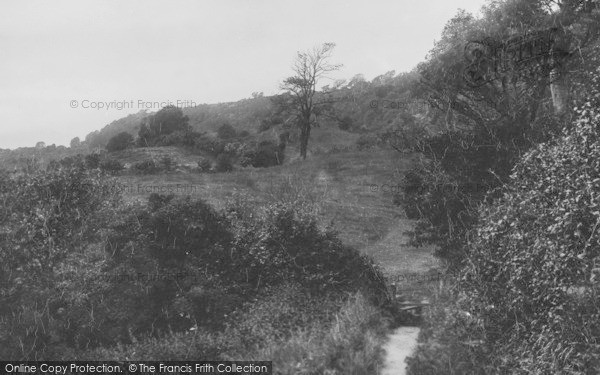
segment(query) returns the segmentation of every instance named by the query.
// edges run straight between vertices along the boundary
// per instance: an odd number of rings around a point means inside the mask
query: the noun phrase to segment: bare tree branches
[[[284,97],[288,99],[287,108],[297,120],[297,124],[300,129],[300,151],[301,155],[305,160],[310,130],[315,122],[313,119],[319,114],[323,113],[322,107],[331,103],[328,101],[316,101],[315,95],[317,91],[317,85],[319,81],[328,77],[328,73],[338,70],[343,65],[329,63],[335,43],[324,43],[322,46],[316,47],[307,52],[299,52],[294,63],[292,69],[296,75],[286,78],[279,87],[287,93]]]

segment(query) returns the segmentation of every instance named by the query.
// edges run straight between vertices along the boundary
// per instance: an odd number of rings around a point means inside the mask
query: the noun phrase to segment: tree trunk
[[[310,123],[308,120],[304,120],[301,127],[300,142],[300,154],[304,161],[305,160],[307,155],[307,148],[310,132]]]

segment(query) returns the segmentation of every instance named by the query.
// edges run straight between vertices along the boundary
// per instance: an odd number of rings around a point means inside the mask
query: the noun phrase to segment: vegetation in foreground
[[[291,205],[273,203],[260,208],[234,201],[220,212],[199,199],[152,194],[146,203],[123,204],[116,181],[98,168],[76,162],[72,166],[60,165],[25,173],[4,173],[0,193],[3,200],[0,249],[2,267],[0,325],[0,357],[15,359],[158,359],[208,358],[235,359],[273,359],[284,373],[294,373],[303,368],[308,372],[334,370],[344,373],[361,373],[376,366],[380,355],[377,348],[385,330],[380,308],[388,296],[383,276],[369,258],[342,244],[336,233],[319,225],[306,202],[298,201]]]

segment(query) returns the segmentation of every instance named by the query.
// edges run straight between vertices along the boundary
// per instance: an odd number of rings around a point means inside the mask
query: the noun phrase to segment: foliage
[[[144,160],[133,164],[131,168],[133,171],[139,174],[153,174],[158,173],[159,169],[158,165],[152,160]]]
[[[74,149],[77,148],[79,148],[81,146],[81,142],[79,137],[74,137],[70,142],[70,147]]]
[[[281,142],[278,144],[270,140],[260,141],[259,144],[251,143],[242,149],[239,162],[243,166],[251,165],[254,167],[269,167],[283,164],[285,153],[284,154],[285,147],[285,143]]]
[[[202,173],[210,172],[212,165],[211,161],[205,158],[201,158],[198,162],[198,171]]]
[[[74,252],[100,240],[98,228],[108,225],[108,220],[118,203],[115,182],[95,170],[88,170],[78,166],[71,168],[51,169],[5,179],[0,182],[0,194],[4,203],[0,217],[0,265],[0,357],[5,358],[36,358],[44,351],[51,353],[60,352],[67,343],[75,344],[78,339],[70,333],[60,301],[66,286],[62,271]]]
[[[217,155],[215,169],[218,172],[229,172],[233,170],[233,163],[231,157],[226,153],[221,153]]]
[[[345,115],[339,122],[338,127],[342,130],[348,130],[352,128],[354,123],[352,117]]]
[[[565,125],[569,115],[554,116],[548,102],[552,101],[549,88],[556,93],[557,83],[548,78],[553,67],[545,60],[534,64],[530,75],[522,75],[519,70],[502,71],[496,79],[478,87],[467,84],[464,74],[468,61],[463,52],[468,42],[474,40],[508,40],[515,33],[527,34],[552,23],[547,9],[539,2],[509,1],[490,4],[486,9],[482,18],[478,19],[465,12],[461,12],[447,23],[441,38],[419,69],[422,76],[421,84],[414,92],[428,99],[432,108],[428,113],[434,126],[430,129],[407,128],[396,130],[392,138],[392,145],[401,151],[419,151],[423,156],[419,164],[404,176],[405,189],[394,201],[403,206],[410,217],[419,220],[413,236],[414,244],[432,243],[439,246],[438,254],[453,267],[460,267],[464,259],[463,245],[467,239],[467,233],[477,221],[476,206],[484,200],[486,194],[507,181],[511,170],[521,155],[535,145],[550,139]]]
[[[96,358],[108,355],[119,358],[134,349],[138,355],[180,358],[184,356],[183,345],[208,355],[217,355],[227,348],[243,351],[247,346],[239,344],[239,332],[252,329],[238,314],[252,314],[260,320],[260,330],[247,339],[266,346],[289,337],[296,328],[314,321],[324,321],[331,317],[335,304],[327,311],[321,309],[328,305],[311,303],[315,298],[339,300],[346,292],[363,291],[372,297],[384,292],[383,278],[370,259],[343,245],[333,232],[320,230],[316,220],[299,206],[273,205],[260,212],[240,217],[234,205],[225,213],[218,213],[203,201],[152,194],[147,205],[123,205],[119,203],[117,186],[97,170],[86,170],[82,163],[18,177],[0,180],[0,195],[5,203],[0,220],[0,254],[3,271],[0,317],[0,353],[3,358],[27,359],[38,358]],[[278,288],[288,283],[297,285],[292,298],[284,303]],[[206,337],[190,347],[186,333],[193,329]],[[273,307],[277,318],[267,325],[266,315]],[[223,326],[226,321],[238,322],[229,328]]]
[[[84,159],[85,167],[89,169],[93,169],[98,168],[100,167],[101,157],[102,156],[98,153],[93,153],[85,156]]]
[[[600,71],[594,77],[597,90],[595,95],[578,109],[579,116],[571,130],[555,143],[542,144],[525,155],[512,174],[511,183],[501,199],[482,210],[482,224],[477,228],[464,277],[473,305],[482,319],[490,342],[507,345],[502,349],[514,355],[520,367],[530,371],[550,372],[600,370],[600,358],[595,343],[600,339],[600,307],[597,302],[600,250],[600,236],[597,231],[600,221],[600,141],[598,137],[600,131]],[[569,342],[570,349],[562,348],[563,342]]]
[[[469,238],[465,266],[461,271],[456,302],[445,302],[446,310],[461,311],[471,324],[448,324],[448,319],[432,325],[431,330],[435,335],[417,356],[413,365],[416,373],[460,372],[489,373],[597,373],[600,369],[597,343],[600,337],[598,294],[600,239],[598,228],[600,221],[600,200],[600,139],[600,70],[589,79],[594,87],[589,96],[576,110],[578,117],[562,136],[555,140],[538,145],[524,155],[516,165],[507,184],[501,190],[501,195],[481,206],[478,221]],[[440,336],[465,341],[469,337],[472,345],[459,347],[454,339],[440,340]],[[472,362],[473,352],[477,352],[477,362]],[[445,361],[450,356],[459,360]]]
[[[115,159],[104,159],[100,164],[100,169],[109,173],[113,174],[117,174],[123,170],[124,169],[124,165],[119,160]]]
[[[335,44],[333,43],[324,43],[322,46],[313,48],[310,52],[299,52],[293,67],[295,75],[284,80],[281,86],[282,90],[285,90],[286,94],[277,98],[281,99],[279,105],[283,110],[291,113],[296,123],[300,130],[300,155],[305,159],[311,129],[315,124],[317,116],[329,112],[331,108],[330,102],[326,101],[315,100],[316,88],[319,81],[331,72],[339,69],[342,66],[338,64],[331,64],[328,62]]]
[[[107,151],[112,152],[124,150],[132,144],[133,144],[133,136],[126,132],[121,132],[113,137],[109,139],[109,140],[106,146]]]
[[[230,124],[226,123],[222,124],[217,130],[218,137],[225,140],[228,139],[234,138],[237,136],[237,132],[235,128],[233,128]]]
[[[138,142],[138,147],[145,147],[168,143],[177,141],[168,136],[175,132],[180,132],[177,139],[183,138],[182,133],[191,131],[189,124],[189,118],[185,116],[180,108],[173,106],[166,106],[156,113],[147,117],[140,126]]]
[[[165,171],[170,171],[176,166],[176,162],[169,156],[167,155],[165,155],[161,158],[160,163],[162,167]]]
[[[379,138],[377,135],[373,134],[364,134],[359,137],[356,142],[356,147],[357,145],[358,150],[363,150],[372,148],[379,144]]]

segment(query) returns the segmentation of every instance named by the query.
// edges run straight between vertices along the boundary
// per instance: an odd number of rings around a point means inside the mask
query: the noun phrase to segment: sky
[[[485,0],[295,0],[142,0],[106,0],[100,1],[78,0],[35,1],[29,0],[3,0],[0,4],[0,148],[32,147],[38,142],[68,146],[71,139],[77,136],[83,140],[87,133],[100,129],[112,121],[144,109],[153,112],[170,103],[182,107],[204,103],[229,102],[251,97],[254,91],[270,95],[278,93],[281,81],[292,74],[291,66],[298,51],[305,51],[326,42],[337,43],[330,62],[344,64],[331,78],[349,79],[360,73],[368,80],[392,70],[398,73],[412,70],[427,54],[448,20],[456,14],[459,8],[477,14]]]

